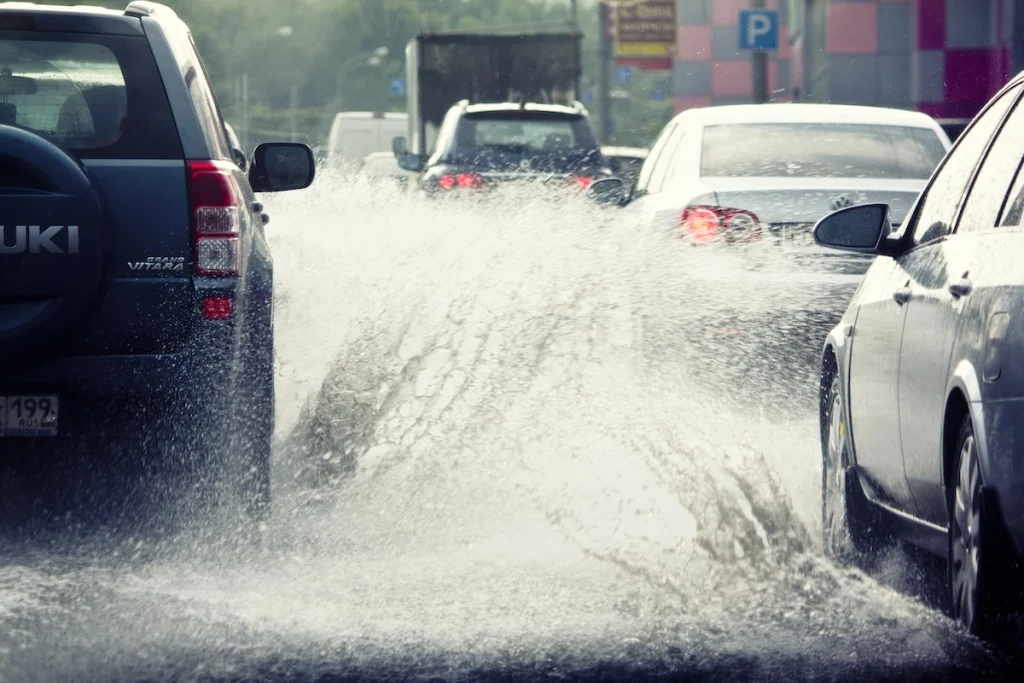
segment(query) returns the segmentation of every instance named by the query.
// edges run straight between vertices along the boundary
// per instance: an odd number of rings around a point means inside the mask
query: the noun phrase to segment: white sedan
[[[800,103],[721,106],[690,109],[674,117],[660,133],[631,188],[618,188],[615,179],[595,184],[591,196],[605,195],[622,204],[635,221],[697,246],[723,245],[723,253],[738,245],[756,245],[756,249],[742,249],[742,270],[760,279],[777,277],[817,280],[826,273],[847,282],[858,282],[871,261],[818,247],[810,234],[815,223],[831,211],[855,204],[881,202],[890,205],[893,222],[900,223],[952,143],[936,121],[924,113],[877,107]]]
[[[659,134],[632,187],[615,178],[595,182],[588,192],[597,202],[622,206],[619,218],[631,224],[664,255],[664,287],[646,295],[633,312],[644,320],[672,320],[673,329],[699,340],[713,333],[752,334],[768,342],[767,357],[799,356],[796,340],[804,340],[807,354],[813,355],[869,268],[872,257],[839,252],[815,245],[811,231],[817,221],[834,210],[855,204],[878,202],[890,205],[893,224],[900,224],[951,145],[939,123],[923,113],[889,108],[802,103],[776,103],[692,108],[674,117]],[[644,313],[660,306],[668,306],[669,316]],[[709,347],[723,352],[719,341]]]

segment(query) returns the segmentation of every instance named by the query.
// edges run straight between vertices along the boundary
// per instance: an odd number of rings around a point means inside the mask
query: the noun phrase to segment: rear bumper
[[[98,398],[128,394],[149,395],[171,393],[199,384],[215,384],[223,380],[223,375],[229,368],[236,342],[236,326],[232,321],[205,323],[182,351],[172,353],[150,354],[75,355],[54,359],[19,373],[0,377],[0,389],[18,391],[47,388],[63,390]]]
[[[21,373],[0,377],[0,395],[55,395],[59,402],[58,430],[56,436],[36,437],[0,436],[0,450],[15,457],[21,452],[35,457],[50,452],[93,452],[124,443],[151,440],[187,440],[233,408],[236,391],[249,380],[244,375],[251,363],[243,362],[247,345],[238,343],[233,323],[225,322],[205,326],[184,351],[170,354],[73,356],[56,359]]]

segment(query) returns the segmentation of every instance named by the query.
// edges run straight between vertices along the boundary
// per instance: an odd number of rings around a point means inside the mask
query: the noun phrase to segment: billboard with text
[[[677,0],[638,0],[634,2],[621,2],[613,5],[613,13],[616,63],[650,70],[671,69],[676,47],[678,32]]]

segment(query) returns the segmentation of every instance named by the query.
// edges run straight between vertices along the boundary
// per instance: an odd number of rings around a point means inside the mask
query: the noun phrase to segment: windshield
[[[599,146],[585,117],[518,112],[502,113],[468,114],[461,121],[456,132],[455,149],[458,154],[470,154],[476,152],[489,152],[519,154],[559,154],[592,152]]]
[[[72,45],[35,42],[0,41],[0,123],[12,125],[41,134],[65,145],[76,146],[103,144],[105,140],[121,136],[120,123],[126,112],[125,86],[123,76],[113,52],[103,46],[79,43]],[[93,94],[94,105],[91,109],[85,93]]]
[[[0,125],[14,126],[33,133],[80,157],[165,158],[180,156],[180,149],[166,97],[145,41],[117,36],[96,36],[73,41],[40,39],[31,34],[7,34],[10,38],[0,36]]]
[[[715,124],[704,129],[699,173],[703,177],[754,177],[927,179],[943,157],[945,149],[939,137],[931,130],[919,127],[858,124],[804,123]]]

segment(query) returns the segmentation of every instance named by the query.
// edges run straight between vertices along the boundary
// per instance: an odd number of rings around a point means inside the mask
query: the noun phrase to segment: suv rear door
[[[101,207],[94,225],[82,226],[81,253],[67,253],[62,264],[54,253],[7,255],[0,274],[0,330],[7,330],[0,343],[25,350],[58,334],[77,353],[158,353],[179,350],[189,337],[193,310],[190,223],[183,149],[154,55],[138,20],[109,22],[109,32],[67,33],[67,25],[42,22],[21,21],[21,30],[0,31],[0,68],[33,85],[0,97],[4,110],[0,123],[28,132],[56,146],[83,170]],[[70,225],[80,222],[76,210],[59,199],[67,192],[53,186],[44,169],[22,187],[2,182],[4,177],[30,177],[19,172],[33,160],[8,154],[0,158],[0,204],[7,222]],[[102,273],[95,282],[61,274],[83,259],[96,264]],[[14,324],[27,306],[34,307],[31,319]],[[72,311],[63,304],[71,300],[79,301]]]

